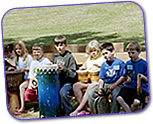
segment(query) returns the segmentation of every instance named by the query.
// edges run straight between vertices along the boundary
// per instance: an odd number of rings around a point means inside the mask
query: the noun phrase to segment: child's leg
[[[64,108],[64,109],[66,115],[70,113],[72,110],[72,106],[70,102],[70,98],[71,98],[70,94],[72,89],[72,84],[71,83],[68,83],[64,84],[64,85],[60,90],[60,92],[61,102]]]
[[[121,87],[119,86],[117,86],[112,92],[112,102],[111,113],[118,113],[119,111],[119,106],[116,100],[116,98],[120,91]]]
[[[24,81],[19,87],[20,93],[21,108],[20,106],[20,109],[17,111],[24,111],[25,103],[24,99],[24,95],[25,91],[29,84],[29,80]]]
[[[88,99],[88,90],[94,86],[96,85],[94,84],[90,84],[87,89],[84,95],[80,104],[75,111],[70,114],[72,116],[77,115],[77,113],[83,109],[87,103]]]
[[[81,102],[83,95],[82,89],[86,89],[88,86],[89,85],[81,82],[78,82],[74,84],[73,87],[73,91],[76,98],[79,103],[81,103]]]
[[[96,85],[94,86],[87,91],[88,93],[88,104],[90,108],[92,114],[96,114],[95,111],[94,103],[96,96],[97,98],[97,93],[96,92],[98,91],[98,87],[100,86]]]
[[[131,106],[131,111],[136,111],[138,107],[140,104],[140,100],[136,99],[134,99],[134,101],[132,105]]]
[[[116,100],[118,101],[118,102],[123,108],[126,112],[131,112],[131,110],[129,106],[124,100],[121,96],[118,96]]]

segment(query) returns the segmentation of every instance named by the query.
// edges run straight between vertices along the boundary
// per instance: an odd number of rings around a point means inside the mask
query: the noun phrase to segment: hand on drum
[[[17,70],[13,67],[10,67],[9,66],[8,71],[15,71]]]
[[[102,95],[103,91],[102,88],[98,88],[98,92],[96,92],[100,95]]]
[[[103,91],[103,83],[99,83],[98,92],[99,95],[102,95]]]
[[[51,62],[49,63],[45,64],[47,65],[53,65],[53,63]]]
[[[63,66],[60,64],[58,64],[58,66],[59,70],[63,70]]]
[[[100,68],[102,67],[97,64],[92,64],[95,66],[99,68]]]
[[[85,70],[88,69],[84,66],[82,66],[78,69],[81,70]]]

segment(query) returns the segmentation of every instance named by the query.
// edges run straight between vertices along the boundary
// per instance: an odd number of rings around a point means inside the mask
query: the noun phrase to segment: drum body
[[[19,86],[24,80],[24,72],[20,71],[6,71],[6,79],[7,87],[8,103],[8,108],[9,110],[12,114],[19,109],[20,105],[19,102],[20,104],[19,99]]]
[[[17,92],[19,90],[19,86],[24,80],[24,72],[22,71],[6,71],[6,76],[7,90],[11,92]]]
[[[58,74],[56,71],[52,71],[48,70],[46,72],[45,68],[43,71],[39,70],[39,72],[37,72],[38,86],[38,94],[39,104],[40,114],[40,118],[41,116],[48,117],[55,117],[59,115],[60,111],[60,102],[59,93],[60,87],[60,83],[59,79]]]
[[[89,71],[89,77],[92,83],[94,82],[98,82],[99,78],[98,75],[99,77],[99,71],[95,70],[91,70],[93,71]]]
[[[78,81],[85,82],[83,83],[88,83],[88,79],[89,81],[88,76],[88,72],[85,70],[79,70],[77,71],[78,75]]]
[[[14,112],[15,112],[19,109],[20,105],[19,100],[19,93],[17,92],[8,92],[8,108],[10,112],[10,113],[14,114]]]

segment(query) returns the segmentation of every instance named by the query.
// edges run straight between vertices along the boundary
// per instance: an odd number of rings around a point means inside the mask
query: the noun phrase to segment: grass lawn
[[[139,41],[144,50],[145,48],[144,26],[143,13],[140,7],[134,3],[128,2],[122,3],[111,3],[86,5],[66,6],[51,7],[29,8],[20,8],[13,9],[7,12],[2,22],[3,26],[3,33],[4,45],[5,45],[16,40],[23,40],[27,46],[30,46],[37,42],[44,42],[45,45],[51,45],[53,40],[56,35],[60,34],[64,34],[67,38],[69,44],[77,44],[88,43],[90,40],[95,39],[101,42],[111,41],[112,42],[124,42],[126,47],[128,42],[133,41]]]

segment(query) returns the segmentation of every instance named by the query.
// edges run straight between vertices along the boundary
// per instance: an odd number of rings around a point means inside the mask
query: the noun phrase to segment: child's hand
[[[102,67],[97,64],[92,64],[95,66],[99,68],[100,68]]]
[[[81,70],[85,70],[88,69],[84,66],[82,66],[78,69]]]
[[[102,88],[98,88],[98,92],[96,92],[100,95],[102,95],[103,91]]]
[[[128,75],[124,83],[126,84],[127,83],[131,83],[132,80],[131,79]]]
[[[58,67],[60,71],[63,70],[63,66],[59,64],[58,63]]]
[[[49,63],[45,64],[47,65],[53,65],[53,63],[51,62]]]
[[[8,71],[14,71],[17,70],[13,67],[10,67],[9,66]]]

